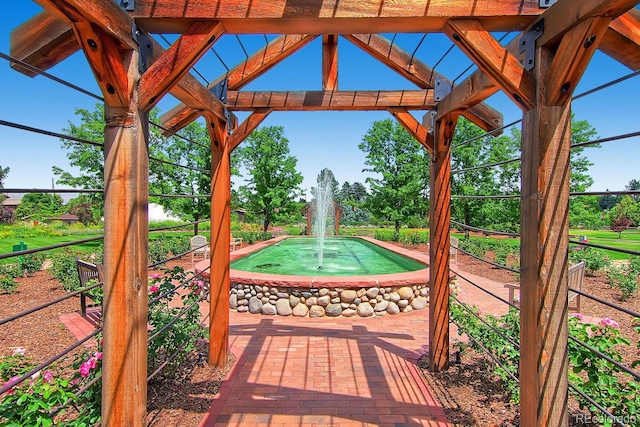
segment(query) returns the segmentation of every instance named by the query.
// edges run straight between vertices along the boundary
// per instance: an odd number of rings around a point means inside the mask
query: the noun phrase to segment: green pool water
[[[355,238],[325,238],[323,269],[318,269],[317,250],[317,243],[315,238],[289,238],[278,243],[234,261],[230,264],[232,269],[273,274],[308,276],[352,276],[386,274],[409,272],[427,268],[423,264],[399,254],[387,250],[369,242]]]

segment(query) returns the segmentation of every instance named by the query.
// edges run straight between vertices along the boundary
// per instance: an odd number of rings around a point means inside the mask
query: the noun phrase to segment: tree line
[[[317,183],[328,178],[332,183],[334,199],[342,206],[342,224],[392,225],[397,237],[400,227],[420,228],[428,226],[430,167],[430,155],[402,126],[390,119],[373,122],[358,146],[366,155],[364,172],[370,173],[365,182],[339,183],[330,169],[324,168],[317,177]],[[516,128],[500,136],[489,135],[464,118],[459,118],[452,144],[452,220],[472,227],[505,232],[520,232],[520,130]],[[244,208],[251,220],[262,223],[265,231],[273,224],[299,222],[305,201],[300,185],[304,176],[296,169],[297,160],[290,152],[284,128],[279,125],[258,128],[231,155],[232,180],[243,179],[232,189],[232,209]],[[208,133],[205,126],[196,121],[184,128],[180,136],[163,136],[159,127],[151,125],[149,141],[151,202],[158,203],[167,211],[186,221],[197,221],[209,217],[210,172],[211,164]],[[70,165],[80,172],[75,174],[56,166],[52,168],[58,184],[83,189],[101,189],[104,184],[104,156],[102,146],[104,135],[104,108],[98,103],[94,110],[76,109],[79,123],[70,122],[64,132],[73,137],[93,142],[95,145],[62,139]],[[640,209],[637,195],[619,196],[571,196],[569,214],[570,226],[596,229],[605,226],[620,228],[640,224]],[[26,194],[13,218],[45,218],[65,213],[77,215],[82,223],[99,223],[103,212],[101,192],[80,194],[64,204],[58,194]],[[596,131],[588,122],[572,118],[570,192],[585,192],[594,183],[588,168],[593,165],[584,153],[586,148],[596,148],[600,145],[579,145],[596,138]],[[640,181],[633,179],[625,188],[630,191],[640,189]],[[10,169],[0,168],[0,188]],[[160,113],[154,109],[150,114],[150,122],[157,122]],[[181,194],[187,197],[163,197]],[[315,186],[310,193],[315,197]]]

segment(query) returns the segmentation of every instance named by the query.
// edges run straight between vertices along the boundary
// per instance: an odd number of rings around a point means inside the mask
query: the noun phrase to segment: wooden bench
[[[102,264],[93,264],[76,258],[76,265],[81,289],[88,287],[91,281],[95,280],[99,282],[103,282],[103,268]],[[81,315],[83,318],[87,318],[87,308],[99,307],[102,305],[93,303],[88,305],[87,302],[88,292],[80,292],[80,303]]]
[[[582,290],[582,284],[584,279],[586,262],[584,260],[568,269],[568,288],[580,291]],[[581,312],[580,294],[574,291],[570,290],[568,292],[568,310],[574,312]],[[520,299],[519,294],[520,286],[517,284],[505,284],[504,287],[509,289],[509,302],[516,306],[520,306]],[[517,289],[518,295],[515,294]]]

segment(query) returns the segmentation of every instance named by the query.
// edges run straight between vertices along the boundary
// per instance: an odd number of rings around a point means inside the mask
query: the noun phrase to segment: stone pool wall
[[[253,314],[288,316],[317,318],[322,317],[377,317],[426,309],[428,305],[429,286],[424,284],[394,287],[370,287],[353,289],[336,287],[326,288],[296,288],[249,284],[231,283],[230,308],[239,312],[245,312]]]

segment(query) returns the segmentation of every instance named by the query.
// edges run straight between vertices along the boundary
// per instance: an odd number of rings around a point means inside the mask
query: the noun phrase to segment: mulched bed
[[[423,375],[430,387],[441,402],[450,421],[457,426],[513,426],[519,423],[518,405],[512,403],[492,372],[493,368],[484,355],[469,351],[461,355],[459,364],[453,359],[449,371],[436,373],[428,371],[425,358],[418,363]],[[210,367],[205,363],[207,347],[205,343],[199,342],[198,350],[191,354],[175,379],[155,379],[150,382],[148,392],[148,424],[156,427],[197,425],[209,408],[211,401],[235,361],[235,356],[231,353],[225,369]],[[79,311],[79,297],[75,297],[0,327],[0,356],[10,355],[14,347],[23,347],[36,362],[42,362],[75,342],[75,337],[59,322],[58,315]],[[0,294],[0,319],[66,295],[60,284],[45,271],[40,271],[33,276],[19,279],[20,285],[14,294]],[[594,316],[614,318],[620,325],[621,334],[633,340],[633,347],[624,355],[627,361],[638,359],[640,355],[635,346],[637,335],[631,327],[631,317],[583,297],[582,301],[583,313]],[[607,284],[605,276],[585,277],[583,288],[586,292],[636,311],[640,311],[640,297],[636,296],[625,302],[619,302],[620,292]],[[514,275],[462,254],[458,254],[458,261],[462,269],[503,283],[516,281]],[[193,268],[189,256],[180,260],[170,262],[167,267],[181,266],[186,270]],[[411,248],[427,252],[426,245],[413,245]]]

